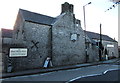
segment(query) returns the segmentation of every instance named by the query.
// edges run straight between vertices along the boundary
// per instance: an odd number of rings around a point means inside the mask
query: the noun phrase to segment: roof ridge
[[[100,36],[100,33],[89,31],[86,32],[96,33],[94,34],[99,34]],[[101,34],[104,36],[108,36],[109,38],[109,36],[105,34]],[[110,36],[110,38],[111,38],[111,37]]]
[[[114,41],[114,42],[118,42],[109,36],[104,34],[102,34],[102,39],[106,40],[106,41]],[[96,33],[96,32],[86,31],[88,33],[88,35],[92,34],[91,37],[93,37],[92,35],[94,35],[95,38],[95,33],[97,37],[98,35],[101,35],[99,33]],[[91,33],[89,34],[89,33]],[[90,36],[89,36],[90,37]]]

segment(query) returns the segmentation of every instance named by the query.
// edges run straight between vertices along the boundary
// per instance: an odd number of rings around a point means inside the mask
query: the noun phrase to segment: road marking
[[[56,72],[48,72],[50,73],[45,73],[39,75],[46,75],[51,74]]]
[[[104,71],[104,72],[97,74],[93,74],[82,76],[77,77],[66,82],[65,83],[73,82],[74,81],[81,78],[93,76],[101,75],[105,74],[109,71],[118,70],[120,68],[116,68],[114,69],[109,69]]]
[[[105,74],[110,71],[117,70],[118,70],[118,68],[116,69],[109,69],[103,72],[103,74]]]
[[[100,74],[92,74],[90,75],[80,76],[70,80],[64,83],[67,83],[72,82],[78,79],[86,77],[93,76],[102,75]]]

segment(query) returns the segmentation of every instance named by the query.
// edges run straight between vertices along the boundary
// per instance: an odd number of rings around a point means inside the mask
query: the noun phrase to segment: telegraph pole
[[[100,36],[99,49],[99,59],[101,62],[102,58],[102,27],[101,29],[102,24],[100,22]]]

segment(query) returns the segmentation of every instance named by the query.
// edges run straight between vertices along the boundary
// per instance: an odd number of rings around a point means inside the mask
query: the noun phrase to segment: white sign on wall
[[[12,57],[16,57],[27,56],[27,48],[10,48],[10,51],[9,56]]]
[[[107,47],[113,47],[115,46],[111,44],[107,44]]]

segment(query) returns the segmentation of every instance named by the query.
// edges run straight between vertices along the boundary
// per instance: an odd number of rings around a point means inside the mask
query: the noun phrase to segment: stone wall
[[[14,71],[24,70],[29,69],[39,68],[43,67],[43,64],[45,60],[47,57],[48,56],[49,56],[51,48],[50,45],[50,37],[51,39],[50,34],[51,26],[43,25],[29,22],[25,21],[24,24],[24,26],[22,28],[24,31],[25,32],[21,32],[22,30],[20,31],[21,28],[20,28],[18,29],[20,32],[21,33],[17,36],[20,38],[16,38],[15,44],[16,43],[20,44],[16,41],[19,41],[19,39],[22,43],[23,41],[23,43],[28,50],[27,57],[16,57],[12,58],[13,66]]]
[[[23,39],[24,27],[23,29],[24,25],[24,21],[25,21],[22,17],[22,15],[20,11],[19,10],[17,17],[14,27],[13,34],[13,38],[12,42],[19,44],[17,43],[21,44],[20,43],[22,44],[23,43]]]
[[[89,46],[87,48],[87,53],[89,57],[87,62],[94,62],[99,61],[99,50],[96,46],[96,45],[89,43]]]
[[[66,12],[68,13],[63,13],[59,16],[57,21],[54,24],[52,28],[52,40],[53,38],[52,43],[52,61],[54,66],[70,65],[81,63],[84,63],[85,61],[85,46],[84,31],[82,30],[80,22],[78,22],[75,18],[73,13]],[[71,40],[71,38],[73,34],[76,34],[77,35],[76,40]]]
[[[2,63],[3,67],[3,72],[7,72],[7,70],[9,62],[10,56],[9,58],[9,53],[10,45],[6,44],[8,45],[2,45],[2,59],[3,65]]]

